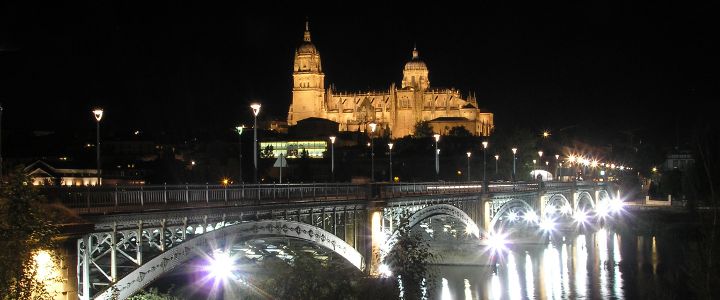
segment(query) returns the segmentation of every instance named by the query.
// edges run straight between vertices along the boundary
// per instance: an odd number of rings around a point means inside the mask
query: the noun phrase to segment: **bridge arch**
[[[575,206],[575,210],[578,211],[584,208],[588,207],[592,209],[596,208],[595,207],[595,202],[592,197],[590,193],[586,191],[585,191],[578,193],[577,200],[578,198],[577,203]]]
[[[244,239],[250,239],[269,236],[298,238],[322,246],[331,250],[343,257],[360,270],[364,269],[364,260],[361,254],[343,240],[324,230],[308,224],[293,221],[279,220],[265,220],[234,224],[209,232],[188,240],[164,252],[141,266],[121,279],[110,288],[94,298],[97,299],[111,299],[115,296],[119,299],[126,299],[169,271],[195,257],[200,253],[198,249],[205,249],[211,247],[211,241],[224,239],[233,236],[240,236]]]
[[[518,199],[512,199],[502,205],[498,211],[494,214],[489,224],[489,226],[486,230],[490,231],[494,231],[497,224],[502,218],[502,217],[511,212],[515,212],[522,211],[526,212],[529,211],[533,211],[533,208],[526,202],[522,200]]]
[[[437,204],[435,205],[428,206],[413,213],[409,218],[409,225],[411,228],[428,218],[439,215],[445,215],[453,217],[459,220],[463,223],[471,230],[468,231],[477,237],[479,237],[479,228],[469,215],[460,209],[454,206],[446,204]]]
[[[549,199],[545,205],[543,211],[544,214],[549,214],[549,212],[562,211],[563,208],[566,207],[570,208],[571,203],[568,200],[564,195],[560,194],[553,194]],[[569,212],[572,213],[571,209]]]

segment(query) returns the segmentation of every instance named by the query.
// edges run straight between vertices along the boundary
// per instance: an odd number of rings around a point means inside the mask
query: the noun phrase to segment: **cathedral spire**
[[[306,20],[305,28],[304,39],[305,42],[311,42],[311,38],[309,28],[309,22],[310,21]]]
[[[418,51],[417,50],[416,45],[415,43],[413,48],[412,55],[412,59],[418,59],[419,57]]]

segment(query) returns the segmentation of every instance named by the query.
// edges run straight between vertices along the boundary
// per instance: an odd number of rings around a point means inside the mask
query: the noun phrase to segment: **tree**
[[[171,290],[166,293],[162,293],[156,288],[152,288],[147,291],[143,291],[127,299],[130,300],[177,300],[182,299],[172,295]]]
[[[23,172],[22,168],[18,168],[8,175],[0,188],[0,299],[47,299],[52,297],[45,287],[45,282],[52,278],[39,278],[38,266],[42,262],[34,257],[42,250],[55,250],[55,243],[53,239],[57,233],[56,227],[53,223],[53,213],[48,213],[48,206],[45,198],[38,194],[36,188],[29,184],[30,180]],[[57,258],[52,256],[53,251],[45,251],[45,258],[57,261]]]
[[[449,132],[449,135],[453,136],[462,137],[467,137],[472,136],[472,133],[469,131],[463,126],[457,126],[452,128],[451,128]]]
[[[414,137],[418,138],[425,137],[429,137],[433,135],[433,131],[428,121],[418,121],[414,126]]]
[[[385,258],[384,262],[398,279],[400,283],[403,296],[404,299],[423,299],[423,290],[430,288],[428,283],[433,282],[429,268],[429,264],[434,257],[430,250],[430,245],[420,234],[412,232],[409,222],[407,218],[402,218],[398,229],[395,243]]]

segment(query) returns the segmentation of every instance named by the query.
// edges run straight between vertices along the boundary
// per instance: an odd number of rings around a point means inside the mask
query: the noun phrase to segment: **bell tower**
[[[288,125],[295,125],[297,121],[311,117],[323,117],[323,102],[325,94],[324,77],[322,70],[320,55],[316,48],[311,41],[311,35],[309,29],[309,22],[306,21],[303,41],[296,50],[294,59],[293,74],[293,92],[292,102],[288,115]]]

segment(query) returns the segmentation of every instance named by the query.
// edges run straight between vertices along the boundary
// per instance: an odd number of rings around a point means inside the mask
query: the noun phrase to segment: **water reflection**
[[[659,259],[655,236],[628,236],[622,237],[616,233],[602,229],[593,233],[579,234],[568,234],[564,236],[554,236],[545,244],[512,246],[506,255],[499,259],[496,266],[436,266],[438,277],[443,279],[438,283],[441,288],[431,292],[438,299],[616,299],[633,298],[636,285],[634,276],[656,276]],[[644,264],[650,265],[648,273],[638,274],[638,267]],[[634,286],[629,288],[628,281]]]

